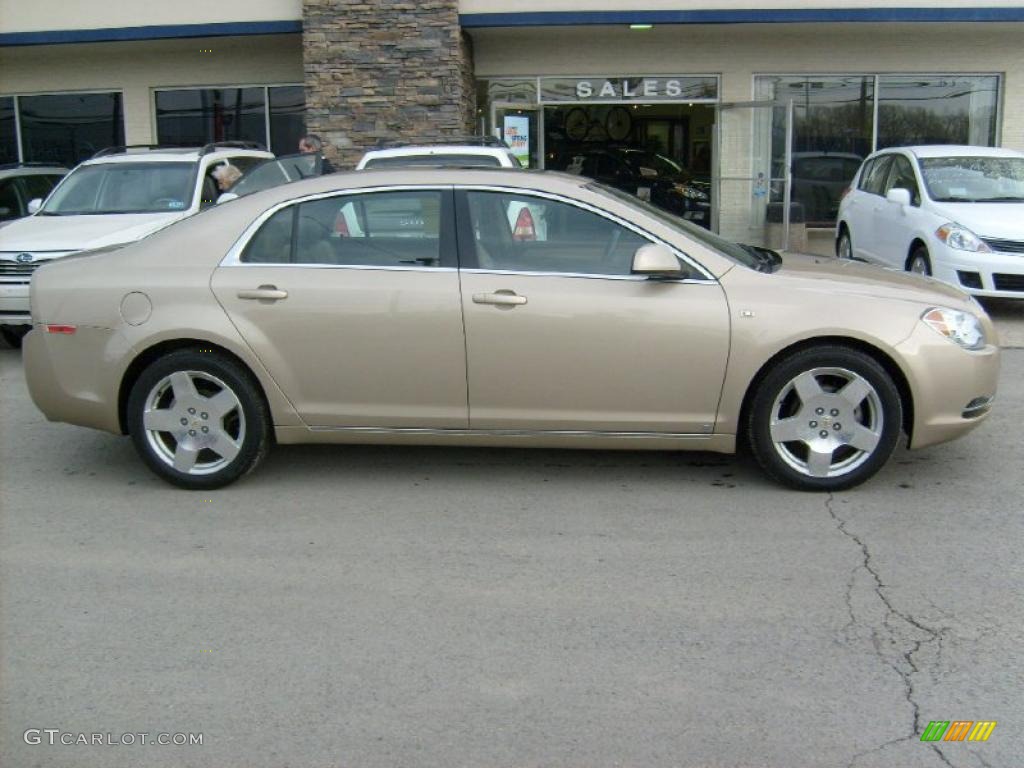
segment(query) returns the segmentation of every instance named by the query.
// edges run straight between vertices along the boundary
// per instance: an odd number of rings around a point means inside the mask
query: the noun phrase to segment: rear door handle
[[[491,293],[484,293],[474,294],[472,298],[473,302],[477,304],[486,304],[502,306],[515,306],[527,304],[527,297],[518,295],[511,291],[498,291]]]
[[[244,289],[237,292],[237,298],[251,300],[267,300],[274,301],[286,299],[288,296],[288,291],[277,289],[277,287],[272,285],[261,285],[258,289]]]

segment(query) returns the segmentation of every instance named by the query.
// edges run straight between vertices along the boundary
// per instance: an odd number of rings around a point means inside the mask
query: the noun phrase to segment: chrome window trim
[[[381,192],[404,191],[428,191],[447,192],[452,190],[452,185],[390,185],[336,190],[309,194],[279,202],[259,215],[242,233],[219,263],[218,267],[238,266],[245,267],[311,267],[389,269],[401,270],[436,271],[443,268],[417,267],[375,267],[371,265],[335,265],[295,263],[249,263],[241,262],[241,256],[252,237],[269,218],[286,207],[312,201],[335,197]]]
[[[409,191],[480,191],[519,195],[553,200],[582,209],[606,219],[633,232],[655,244],[664,246],[705,278],[683,278],[666,281],[693,284],[717,284],[717,280],[705,267],[668,242],[637,225],[592,204],[562,195],[524,187],[474,184],[390,185],[337,190],[305,195],[280,202],[260,214],[243,232],[220,262],[219,267],[237,266],[246,267],[302,267],[384,269],[407,271],[439,271],[442,267],[375,267],[371,265],[333,265],[294,263],[265,264],[240,262],[242,253],[255,233],[269,218],[285,207],[327,198],[384,192]],[[467,272],[521,275],[538,275],[627,280],[648,280],[645,276],[592,273],[528,272],[513,270],[489,270],[467,269]]]
[[[689,278],[681,279],[671,282],[718,283],[707,269],[674,246],[636,224],[626,221],[617,215],[586,202],[555,193],[551,193],[529,188],[490,185],[469,184],[455,186],[455,190],[464,192],[481,191],[518,194],[528,197],[538,197],[552,200],[580,208],[606,219],[635,233],[655,244],[664,246],[684,262],[704,276],[705,280]],[[642,276],[589,273],[531,272],[535,274],[611,278],[633,278],[648,279]],[[523,271],[511,270],[503,270],[499,273],[528,274]],[[483,270],[487,272],[500,272],[493,270]]]
[[[652,279],[644,275],[614,275],[595,273],[576,273],[548,271],[503,270],[476,268],[465,268],[460,271],[469,274],[483,274],[513,276],[546,277],[565,277],[614,281],[647,282]],[[658,278],[656,282],[663,283],[705,285],[716,285],[715,281],[690,278]]]
[[[290,268],[369,271],[423,272],[432,273],[454,273],[460,271],[452,267],[400,266],[354,265],[311,263],[263,263],[253,262],[247,263],[243,262],[232,265],[243,268],[264,268],[275,269]]]

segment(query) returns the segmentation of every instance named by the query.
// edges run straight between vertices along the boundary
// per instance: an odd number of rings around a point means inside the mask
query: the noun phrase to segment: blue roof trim
[[[764,23],[893,22],[1024,22],[1024,6],[1013,7],[966,7],[842,8],[711,10],[532,12],[486,13],[460,14],[460,24],[466,28],[542,26],[654,24],[731,24]]]
[[[282,20],[277,21],[235,22],[181,25],[173,25],[42,31],[32,32],[0,33],[0,47],[10,46],[152,40],[159,39],[302,33],[302,20]]]

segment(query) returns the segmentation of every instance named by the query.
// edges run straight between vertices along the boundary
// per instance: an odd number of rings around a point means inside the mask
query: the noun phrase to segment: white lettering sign
[[[541,78],[541,100],[549,103],[589,101],[686,100],[702,100],[715,99],[717,95],[717,82],[712,76],[640,77],[618,77],[565,78]]]

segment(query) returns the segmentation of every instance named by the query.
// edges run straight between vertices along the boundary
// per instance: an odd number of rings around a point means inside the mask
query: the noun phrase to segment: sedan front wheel
[[[127,412],[129,432],[142,458],[155,473],[171,483],[187,489],[212,489],[227,485],[253,469],[266,454],[269,444],[269,416],[258,387],[249,374],[231,359],[218,353],[181,350],[162,357],[145,369],[131,390]]]
[[[801,490],[836,491],[854,486],[868,479],[884,465],[893,451],[902,428],[902,407],[899,393],[889,373],[873,358],[855,349],[835,346],[822,346],[801,351],[778,363],[761,382],[750,408],[748,428],[753,452],[764,469],[781,482]]]

